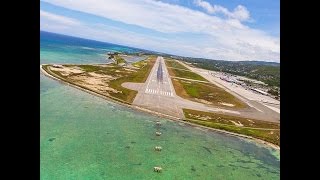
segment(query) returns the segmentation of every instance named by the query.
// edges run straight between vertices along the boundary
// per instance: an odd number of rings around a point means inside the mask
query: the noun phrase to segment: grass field
[[[172,81],[177,95],[183,98],[198,102],[222,107],[227,108],[243,108],[247,107],[247,105],[237,98],[223,89],[213,84],[204,83],[198,82],[186,81],[188,80],[173,79]],[[230,105],[232,104],[233,106]]]
[[[143,66],[147,65],[147,61],[145,60],[141,60],[143,61],[139,61],[132,63],[132,66],[139,68],[143,67]]]
[[[165,62],[168,68],[177,68],[179,69],[190,70],[184,66],[176,61],[174,60],[165,60]]]
[[[188,109],[183,109],[184,114],[186,118],[186,121],[205,126],[209,127],[228,131],[246,135],[261,139],[274,144],[280,145],[280,124],[278,123],[266,122],[257,120],[227,115],[207,112],[199,111]],[[236,122],[238,124],[242,124],[243,126],[236,125],[232,122]],[[262,128],[260,129],[254,129],[256,128]]]
[[[169,73],[172,78],[173,85],[178,96],[187,99],[198,102],[226,108],[245,108],[248,106],[237,98],[223,89],[213,84],[209,83],[196,82],[191,80],[196,80],[208,82],[205,78],[189,70],[184,66],[178,62],[173,60],[166,60],[166,65],[169,67],[168,70]],[[187,80],[177,79],[179,78],[185,78]],[[173,78],[177,76],[178,78]]]
[[[76,67],[81,69],[84,73],[72,73],[68,75],[64,75],[58,71],[54,71],[49,69],[50,65],[44,65],[43,69],[50,74],[72,84],[76,85],[81,87],[95,92],[102,95],[107,96],[119,101],[130,104],[132,103],[138,91],[131,90],[123,87],[120,85],[125,82],[132,82],[141,83],[145,82],[155,62],[155,58],[156,57],[152,56],[142,62],[136,62],[141,65],[139,69],[129,70],[125,67],[121,67],[116,65],[62,65],[68,67]],[[105,75],[112,77],[109,81],[105,81],[106,87],[110,87],[118,92],[110,91],[104,94],[104,91],[90,88],[91,87],[81,82],[76,80],[72,77],[78,76],[91,77],[90,73],[94,73],[98,74]]]
[[[112,76],[119,77],[130,74],[130,72],[125,71],[124,72],[123,67],[119,66],[110,65],[103,67],[105,66],[93,65],[77,65],[75,66],[79,67],[87,73],[90,72],[94,72],[99,74],[103,74]],[[74,66],[76,65],[63,65],[69,67]]]
[[[170,61],[166,60],[166,65],[169,67],[171,67],[175,66],[174,68],[168,68],[169,75],[175,77],[190,79],[195,80],[204,81],[208,82],[208,80],[207,80],[201,76],[189,70],[184,66],[179,63],[174,61]],[[185,69],[186,70],[181,70],[181,69]],[[178,68],[180,69],[175,69]]]
[[[136,72],[134,72],[128,75],[120,77],[120,78],[113,80],[109,82],[109,86],[115,89],[122,91],[122,93],[112,93],[111,91],[110,95],[111,95],[118,98],[130,103],[132,103],[137,93],[137,91],[132,90],[122,87],[121,84],[125,82],[129,82],[144,83],[146,80],[155,62],[155,57],[151,58],[146,61],[147,63],[143,66]]]

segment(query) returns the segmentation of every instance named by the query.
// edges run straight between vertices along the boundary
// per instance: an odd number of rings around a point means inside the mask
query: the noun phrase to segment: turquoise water
[[[84,63],[103,63],[107,62],[106,57],[107,52],[120,52],[133,53],[140,52],[142,50],[123,46],[114,45],[109,43],[105,43],[89,40],[67,36],[60,35],[41,31],[40,34],[40,63],[75,63],[79,64]]]
[[[59,83],[40,74],[40,179],[148,179],[279,179],[280,163],[280,152],[260,144],[251,141],[209,131],[199,129],[133,110]],[[48,57],[40,50],[44,58],[51,63],[51,58],[56,58],[65,63],[80,63],[76,60],[77,56],[82,57],[82,55],[75,53],[69,56],[70,60],[62,53],[51,51],[54,56]],[[93,53],[87,62],[97,62],[99,55]],[[153,172],[153,166],[161,166],[164,170],[160,173]],[[159,152],[154,151],[154,146],[162,146],[163,150]],[[154,124],[158,119],[162,124],[159,128]],[[156,131],[162,132],[162,136],[155,136]]]

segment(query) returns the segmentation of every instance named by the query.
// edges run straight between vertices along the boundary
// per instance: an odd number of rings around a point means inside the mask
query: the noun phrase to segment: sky
[[[164,0],[42,0],[40,3],[40,30],[101,41],[182,56],[234,61],[253,60],[280,62],[280,0]]]

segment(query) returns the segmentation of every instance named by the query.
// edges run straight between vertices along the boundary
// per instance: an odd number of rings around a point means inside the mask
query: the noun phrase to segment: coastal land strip
[[[234,136],[245,138],[252,139],[260,143],[266,144],[276,149],[280,149],[278,140],[271,140],[267,138],[257,137],[247,132],[253,131],[260,128],[255,126],[250,123],[252,127],[246,127],[245,121],[234,120],[226,115],[230,115],[227,110],[220,115],[224,115],[228,122],[224,121],[219,127],[219,122],[210,122],[210,119],[217,120],[213,118],[218,113],[205,112],[203,107],[209,108],[197,101],[187,100],[197,105],[195,109],[188,105],[184,107],[186,100],[177,95],[173,82],[174,77],[170,76],[166,65],[168,61],[151,56],[145,60],[134,63],[126,67],[119,67],[115,65],[98,64],[90,65],[82,65],[82,68],[77,67],[80,65],[69,64],[65,65],[52,65],[44,64],[40,65],[41,72],[45,75],[68,85],[113,102],[119,103],[128,107],[172,120],[180,122],[194,127],[198,127],[202,130],[213,130],[217,132],[224,133]],[[182,105],[181,111],[167,112],[162,110],[157,106],[152,107],[152,104],[168,100],[174,102],[179,102],[176,109]],[[156,80],[152,75],[155,76],[156,70],[162,62],[163,66],[164,75],[167,75],[167,81],[163,86],[155,84]],[[261,128],[265,131],[270,130],[280,131],[280,126],[274,126],[271,128],[268,126]],[[158,89],[157,93],[150,93],[153,86]],[[140,103],[147,99],[151,104],[139,104],[139,98]],[[127,94],[123,95],[111,96],[124,91]],[[209,113],[202,117],[198,114]],[[73,81],[67,78],[69,75]],[[246,121],[252,121],[255,119],[250,119]],[[245,133],[241,131],[247,129]],[[109,71],[106,74],[104,70]],[[65,68],[68,70],[60,70]],[[118,77],[115,79],[116,73]],[[222,108],[218,108],[221,112]],[[113,73],[109,70],[112,69]],[[157,101],[155,97],[159,99]]]

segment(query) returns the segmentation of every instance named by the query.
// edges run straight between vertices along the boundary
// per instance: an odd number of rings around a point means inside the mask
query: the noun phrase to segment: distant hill
[[[259,61],[237,61],[240,63],[252,65],[258,65],[273,66],[280,66],[280,63],[274,62]]]
[[[219,71],[225,72],[233,74],[247,77],[261,81],[269,85],[269,86],[273,86],[280,87],[280,63],[273,62],[257,61],[231,61],[217,60],[213,60],[198,58],[191,58],[187,57],[189,58],[179,58],[182,60],[191,63],[195,66],[201,68],[210,70]]]

